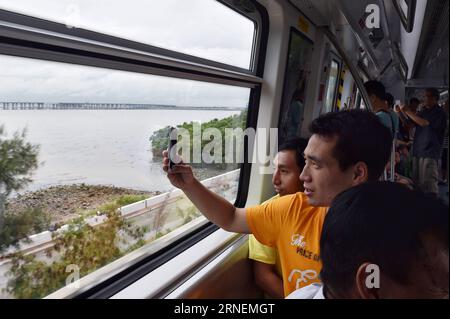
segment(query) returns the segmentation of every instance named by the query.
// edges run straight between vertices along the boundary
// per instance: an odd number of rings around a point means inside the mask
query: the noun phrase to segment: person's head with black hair
[[[387,104],[387,106],[389,109],[393,109],[394,105],[394,96],[392,94],[388,93],[386,93],[385,100]]]
[[[407,155],[409,151],[409,149],[408,145],[405,144],[401,144],[396,148],[399,153],[403,155]]]
[[[277,155],[274,160],[275,170],[271,180],[277,193],[281,196],[292,194],[303,190],[302,182],[300,181],[299,176],[305,165],[303,154],[308,142],[306,139],[300,138],[294,138],[288,140],[279,146]]]
[[[368,111],[360,110],[352,110],[324,114],[312,122],[309,129],[312,135],[305,150],[306,165],[300,177],[310,204],[314,206],[329,206],[336,195],[351,187],[367,181],[371,181],[379,179],[389,158],[392,142],[390,130],[381,123],[376,115]]]
[[[409,104],[409,109],[414,112],[417,112],[418,109],[420,104],[420,100],[418,98],[414,97],[410,99]]]
[[[409,103],[410,103],[411,106],[413,104],[418,106],[420,104],[420,100],[418,98],[414,97],[412,98],[411,98]]]
[[[386,95],[385,87],[381,82],[373,80],[371,80],[364,83],[364,86],[366,90],[373,108],[375,112],[377,112],[381,110],[386,109],[385,105]]]
[[[320,243],[320,253],[323,266],[320,275],[327,298],[448,298],[449,286],[449,239],[449,221],[448,206],[436,199],[416,191],[412,191],[400,184],[387,182],[374,182],[360,185],[345,191],[335,198],[325,218]]]
[[[432,107],[436,106],[439,100],[440,96],[439,91],[435,88],[429,88],[425,90],[425,99],[424,103],[425,107]]]

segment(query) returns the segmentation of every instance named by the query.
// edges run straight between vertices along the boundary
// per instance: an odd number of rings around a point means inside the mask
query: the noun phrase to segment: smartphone
[[[169,167],[171,170],[175,164],[176,166],[174,159],[176,155],[176,146],[175,148],[177,141],[177,129],[173,127],[170,127],[169,132],[168,153],[169,163]]]

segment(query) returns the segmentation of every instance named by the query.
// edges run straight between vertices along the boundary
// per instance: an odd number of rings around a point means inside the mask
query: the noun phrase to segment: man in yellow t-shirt
[[[304,151],[307,145],[307,140],[300,138],[288,140],[279,147],[278,152],[274,160],[275,170],[272,177],[272,181],[274,188],[278,194],[269,200],[273,200],[282,196],[293,194],[304,190],[299,177],[305,163],[303,156]],[[265,293],[268,297],[275,298],[284,298],[284,294],[282,276],[282,271],[277,249],[259,243],[253,235],[249,235],[249,258],[253,260],[253,265],[255,282]]]
[[[253,233],[262,244],[277,248],[280,258],[285,296],[297,289],[318,281],[318,275],[321,268],[319,245],[323,222],[327,208],[338,194],[352,187],[368,181],[375,181],[379,179],[389,158],[392,145],[391,133],[378,119],[373,113],[361,110],[351,110],[324,114],[310,124],[311,137],[304,153],[306,164],[300,176],[305,192],[284,196],[261,205],[249,208],[239,208],[208,189],[194,177],[191,166],[183,163],[176,165],[169,169],[169,160],[167,150],[163,154],[163,168],[172,184],[181,189],[202,213],[208,219],[225,230],[240,233]]]

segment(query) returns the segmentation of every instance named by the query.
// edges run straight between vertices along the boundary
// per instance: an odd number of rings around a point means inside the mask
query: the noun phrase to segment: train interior
[[[18,13],[0,2],[0,54],[4,55],[134,72],[245,88],[249,94],[247,127],[260,128],[279,128],[280,140],[287,139],[290,134],[309,138],[308,124],[323,113],[359,108],[372,108],[362,84],[368,80],[380,80],[399,103],[421,95],[425,88],[434,87],[441,92],[442,101],[448,100],[448,1],[414,0],[314,0],[221,0],[218,4],[249,19],[254,27],[250,68],[245,68],[139,42],[79,28],[65,28],[59,23],[33,17],[27,13]],[[45,297],[50,299],[71,298],[154,298],[177,299],[219,298],[263,298],[263,293],[254,282],[252,263],[248,258],[248,236],[225,231],[210,223],[204,217],[197,217],[154,241],[144,245],[84,276],[74,283],[53,291]],[[239,170],[223,175],[235,183],[234,203],[238,208],[259,204],[274,195],[270,174],[260,174],[260,166],[244,163]],[[289,106],[297,89],[301,91],[302,110],[293,132],[288,130]],[[157,199],[150,199],[141,203],[144,210],[151,205],[165,205],[163,200],[173,200],[182,193],[175,190]],[[448,186],[442,186],[442,197],[448,201]],[[261,138],[256,141],[270,148],[269,141]],[[36,251],[46,243],[33,246]],[[211,181],[210,188],[217,187]]]

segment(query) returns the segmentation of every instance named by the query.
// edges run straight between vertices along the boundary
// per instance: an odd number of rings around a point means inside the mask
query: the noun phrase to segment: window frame
[[[256,128],[268,37],[269,19],[266,9],[256,1],[252,1],[256,10],[252,15],[232,6],[232,0],[221,0],[219,2],[246,16],[258,16],[255,26],[252,55],[250,70],[178,52],[91,31],[80,29],[69,29],[62,24],[20,14],[0,9],[0,54],[103,68],[192,80],[250,88],[247,121],[247,128]],[[151,251],[140,255],[134,264],[102,278],[100,282],[93,280],[91,284],[81,287],[75,292],[67,290],[65,295],[70,298],[108,298],[161,265],[218,229],[212,222],[205,221],[185,234],[174,236],[173,242],[155,252]],[[234,206],[244,207],[248,196],[251,166],[248,160],[248,142],[244,144],[244,162],[241,166],[237,194]]]
[[[328,69],[327,82],[327,86],[325,92],[327,92],[330,78],[331,70],[332,63],[334,62],[338,65],[337,72],[337,76],[335,85],[333,89],[333,96],[331,108],[330,112],[333,112],[337,110],[336,102],[337,102],[338,91],[340,80],[340,76],[342,69],[342,62],[334,52],[330,51],[330,55],[332,56],[330,60],[330,64]],[[325,98],[324,103],[326,103],[326,95]]]

